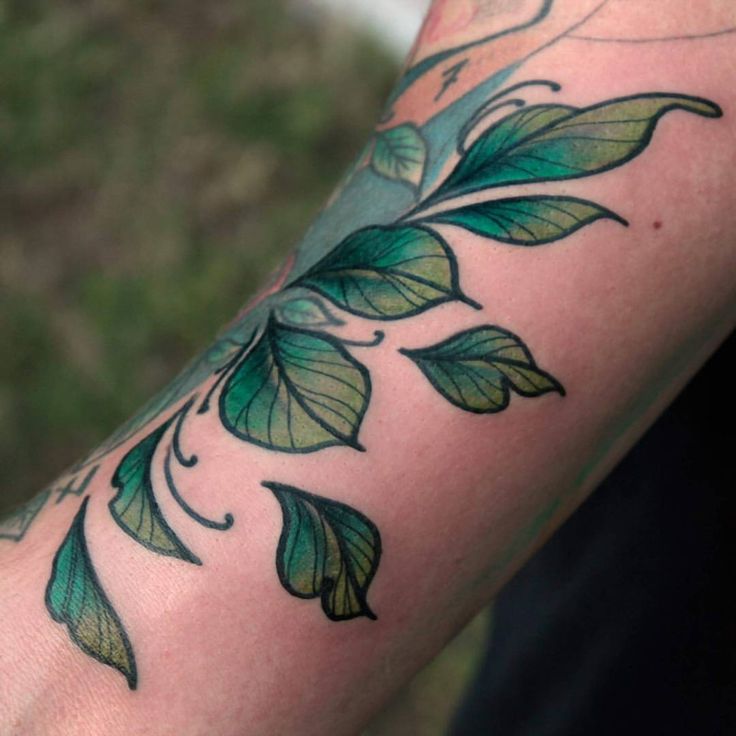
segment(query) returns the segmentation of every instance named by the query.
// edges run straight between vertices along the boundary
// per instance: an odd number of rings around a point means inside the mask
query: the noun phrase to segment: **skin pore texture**
[[[435,3],[373,137],[293,254],[265,288],[167,389],[103,444],[0,525],[0,734],[350,734],[358,732],[378,708],[473,615],[594,488],[723,339],[733,324],[736,215],[729,199],[734,183],[733,11],[726,2],[705,2],[694,19],[686,2],[443,0]]]

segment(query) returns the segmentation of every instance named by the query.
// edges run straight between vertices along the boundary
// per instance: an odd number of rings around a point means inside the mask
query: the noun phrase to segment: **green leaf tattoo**
[[[123,458],[116,470],[112,479],[112,486],[119,490],[109,504],[110,511],[117,524],[130,536],[146,548],[162,555],[174,557],[199,565],[201,561],[180,541],[167,522],[160,509],[155,496],[151,477],[153,457],[164,435],[174,420],[178,418],[180,412],[177,412],[132,448]],[[191,405],[191,401],[186,406],[186,410]]]
[[[220,393],[219,404],[221,420],[226,429],[239,438],[268,449],[298,453],[312,452],[333,445],[346,445],[362,451],[357,439],[359,429],[368,404],[371,388],[370,376],[364,366],[349,354],[339,339],[330,335],[283,325],[271,316],[258,342],[234,369]]]
[[[403,320],[453,300],[482,308],[461,292],[456,254],[436,228],[448,224],[510,246],[535,246],[558,241],[601,219],[627,225],[623,218],[595,202],[560,194],[528,194],[457,203],[457,197],[497,187],[580,178],[609,170],[634,158],[647,147],[661,116],[676,108],[706,117],[720,117],[720,108],[707,100],[680,94],[651,93],[616,99],[581,108],[558,104],[532,104],[508,96],[533,85],[558,92],[561,86],[549,80],[521,81],[489,98],[482,84],[452,104],[449,118],[432,118],[421,128],[409,122],[376,132],[369,165],[345,185],[360,209],[361,228],[345,235],[345,213],[323,212],[305,242],[323,245],[305,261],[299,253],[274,283],[205,354],[188,367],[170,387],[80,466],[59,493],[59,500],[86,492],[102,457],[187,395],[186,403],[127,452],[111,477],[116,494],[108,506],[117,524],[141,545],[159,554],[201,564],[170,527],[157,503],[152,476],[154,458],[162,459],[162,481],[185,514],[207,529],[223,531],[233,527],[232,513],[215,520],[194,509],[179,490],[180,471],[198,464],[198,455],[183,453],[180,440],[184,421],[207,412],[216,395],[220,423],[233,436],[274,452],[309,453],[333,446],[363,450],[358,437],[372,393],[370,373],[348,350],[374,348],[384,339],[384,330],[375,330],[372,340],[339,338],[324,330],[343,325],[343,313],[380,321]],[[366,598],[381,559],[381,538],[375,523],[350,506],[277,482],[263,481],[280,505],[284,522],[275,558],[279,581],[293,597],[319,599],[326,617],[337,622],[362,616],[375,619]],[[506,410],[513,392],[525,398],[566,391],[558,380],[540,367],[520,337],[498,326],[482,325],[458,333],[432,346],[402,350],[447,401],[467,412],[487,414]],[[129,640],[92,567],[84,535],[86,498],[55,558],[45,600],[54,620],[67,625],[72,639],[90,656],[123,672],[131,688],[136,686],[136,666]],[[0,539],[19,540],[49,497],[49,490],[0,523]],[[446,180],[422,200],[419,187],[430,188],[455,148],[460,156]],[[438,97],[454,82],[467,61],[462,58],[444,70]],[[411,77],[449,58],[441,54],[410,69]],[[512,105],[517,109],[478,133],[490,116]],[[197,388],[207,376],[213,378],[195,413],[189,411],[199,399]],[[470,114],[449,124],[462,109]],[[387,186],[387,179],[412,187]]]
[[[376,133],[370,164],[374,171],[380,175],[389,179],[404,182],[416,188],[421,184],[427,153],[427,146],[421,134],[416,126],[410,123],[406,123],[395,127],[382,130]]]
[[[119,618],[103,590],[90,558],[84,531],[85,516],[89,497],[85,497],[67,535],[55,556],[45,598],[47,608],[53,620],[67,626],[71,638],[85,653],[102,663],[115,668],[126,677],[130,690],[137,687],[137,672],[134,654],[127,635]]]
[[[373,226],[359,230],[346,238],[335,249],[292,284],[310,288],[329,299],[343,310],[362,317],[384,320],[402,319],[422,312],[441,303],[453,300],[469,301],[459,289],[457,265],[453,252],[442,238],[431,230],[415,226]]]
[[[521,339],[509,331],[493,326],[481,326],[457,334],[435,345],[425,348],[413,350],[403,349],[399,351],[414,361],[438,392],[454,405],[472,413],[495,413],[503,410],[509,405],[511,389],[524,397],[534,397],[550,392],[565,394],[563,387],[556,379],[536,365],[531,353]]]
[[[308,599],[320,597],[324,613],[332,620],[338,621],[363,616],[373,619],[377,618],[367,604],[366,595],[380,561],[381,551],[381,539],[377,528],[366,516],[347,505],[311,494],[291,486],[265,481],[264,486],[273,492],[281,507],[283,515],[283,528],[277,551],[277,568],[280,581],[286,590],[294,596]]]
[[[345,323],[333,314],[320,299],[313,297],[304,297],[289,300],[276,306],[276,314],[280,322],[298,327],[316,327],[339,326]]]
[[[533,246],[545,244],[567,237],[584,226],[601,219],[611,219],[627,226],[625,220],[609,210],[592,202],[572,197],[539,195],[488,201],[438,213],[422,219],[423,223],[455,225],[487,238],[514,245]]]
[[[709,100],[683,95],[655,93],[615,99],[583,108],[576,108],[557,105],[534,105],[509,115],[489,128],[473,143],[454,169],[430,199],[435,202],[485,189],[504,185],[580,178],[619,166],[635,157],[647,147],[659,119],[669,111],[679,109],[707,117],[720,117],[721,109]]]

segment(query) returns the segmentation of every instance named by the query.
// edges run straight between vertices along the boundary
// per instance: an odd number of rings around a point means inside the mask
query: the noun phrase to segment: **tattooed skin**
[[[360,355],[379,344],[394,321],[410,319],[447,302],[459,302],[474,311],[482,305],[463,289],[463,271],[452,242],[463,231],[475,234],[478,249],[486,242],[522,249],[551,245],[587,227],[627,227],[627,221],[602,203],[550,191],[535,191],[534,185],[588,177],[620,167],[646,150],[662,117],[675,110],[713,119],[722,114],[715,102],[685,94],[654,91],[577,106],[567,103],[556,80],[524,80],[516,68],[493,75],[425,123],[409,121],[381,126],[339,194],[324,211],[273,283],[161,395],[69,474],[56,492],[57,502],[84,494],[107,453],[148,427],[104,481],[115,492],[107,507],[117,528],[152,553],[200,566],[199,552],[188,547],[164,515],[156,498],[167,491],[195,524],[223,533],[236,525],[231,513],[208,519],[189,505],[180,489],[181,478],[203,458],[182,450],[183,430],[203,414],[216,414],[221,432],[272,453],[307,454],[335,446],[345,453],[371,451],[361,441],[361,426],[374,394],[385,388],[375,384]],[[368,602],[369,589],[380,565],[382,546],[378,524],[356,508],[269,477],[260,483],[278,500],[284,520],[274,567],[284,591],[300,599],[319,599],[324,614],[333,622],[375,616]],[[448,412],[499,414],[521,401],[551,394],[565,396],[565,388],[522,337],[499,324],[483,322],[432,345],[403,346],[399,352],[433,388]],[[45,596],[51,618],[67,627],[71,640],[93,659],[119,670],[133,690],[139,683],[133,645],[95,570],[86,542],[86,496],[56,556]],[[455,47],[410,66],[392,97],[392,106],[423,74],[452,57],[436,95],[439,101],[466,65]],[[50,496],[50,489],[0,523],[0,539],[19,541]],[[362,340],[347,339],[340,333],[355,317],[380,322],[382,328]],[[544,21],[554,3],[545,1],[529,18],[498,36]],[[461,5],[469,17],[508,5],[477,2]],[[528,105],[522,95],[532,86],[546,95],[546,101]],[[424,34],[436,34],[438,16],[430,15]],[[523,195],[504,193],[512,185],[531,185]],[[517,79],[504,90],[499,87],[514,71]],[[463,198],[472,193],[481,195],[472,204]],[[471,55],[479,40],[462,48]],[[345,210],[359,214],[340,219]]]
[[[46,504],[51,495],[51,491],[47,489],[21,505],[4,518],[0,520],[0,540],[7,540],[15,542],[21,541],[39,513]]]

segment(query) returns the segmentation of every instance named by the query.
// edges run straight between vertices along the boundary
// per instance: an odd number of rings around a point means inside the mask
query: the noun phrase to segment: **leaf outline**
[[[113,667],[124,675],[131,690],[136,690],[138,681],[137,668],[133,649],[121,620],[104,591],[91,559],[84,531],[84,525],[89,496],[86,496],[79,508],[68,531],[53,560],[51,573],[45,592],[45,605],[53,621],[66,626],[71,639],[84,653],[103,664]],[[67,545],[72,545],[72,560],[75,552],[81,557],[82,573],[87,578],[97,599],[95,606],[100,607],[111,623],[113,632],[119,639],[118,645],[125,656],[116,658],[111,654],[106,654],[99,648],[95,649],[86,639],[83,632],[90,627],[80,628],[69,611],[73,597],[67,584],[62,608],[58,606],[55,600],[55,586],[61,574],[60,568],[62,559],[67,549]],[[104,638],[98,623],[97,628],[100,638]],[[86,590],[82,598],[82,607],[86,599]],[[111,627],[108,622],[107,630],[109,635]],[[68,575],[74,574],[71,570]]]
[[[262,485],[273,493],[282,510],[283,524],[278,544],[276,557],[279,580],[286,591],[295,597],[307,600],[319,598],[325,615],[332,621],[343,621],[363,616],[373,620],[378,619],[367,603],[367,593],[379,566],[382,553],[382,543],[379,530],[369,518],[349,505],[308,492],[290,485],[271,481],[263,481]],[[373,538],[370,543],[373,554],[368,571],[362,583],[356,579],[352,564],[346,565],[348,578],[355,587],[353,592],[359,607],[357,612],[337,613],[330,597],[335,591],[335,582],[327,573],[330,560],[326,551],[322,550],[322,569],[320,573],[320,584],[316,584],[317,572],[313,572],[314,590],[310,592],[301,591],[293,585],[284,562],[294,521],[289,505],[291,498],[313,507],[320,520],[322,533],[326,535],[325,518],[329,524],[331,532],[334,536],[342,561],[352,559],[340,534],[336,533],[333,525],[335,513],[346,514],[349,518],[364,525]],[[315,547],[329,545],[324,539],[319,546],[317,534],[313,531]]]

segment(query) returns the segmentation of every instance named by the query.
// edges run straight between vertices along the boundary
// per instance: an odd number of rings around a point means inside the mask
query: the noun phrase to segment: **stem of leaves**
[[[222,531],[228,530],[234,524],[234,516],[230,513],[226,513],[222,522],[214,521],[203,516],[197,512],[187,503],[178,490],[173,475],[171,467],[171,459],[174,454],[180,462],[180,456],[176,448],[176,439],[168,447],[164,462],[164,474],[167,486],[172,496],[177,503],[188,516],[201,525],[207,528]],[[196,461],[196,456],[191,457]]]
[[[203,526],[207,528],[223,531],[228,529],[234,524],[234,516],[229,513],[225,514],[223,521],[219,522],[208,519],[197,512],[181,496],[174,479],[171,465],[172,455],[182,467],[191,468],[197,464],[199,458],[194,454],[189,456],[185,455],[181,448],[181,430],[189,411],[197,398],[196,394],[179,410],[172,438],[167,450],[164,462],[164,474],[167,486],[173,498],[188,516]]]
[[[544,86],[548,88],[553,92],[558,92],[562,89],[560,84],[551,80],[541,79],[534,79],[521,82],[510,86],[500,91],[488,99],[476,112],[471,119],[477,119],[480,113],[487,108],[508,95],[524,88],[539,86]]]
[[[374,333],[374,338],[368,341],[352,340],[344,338],[339,338],[341,342],[345,345],[368,348],[378,346],[383,340],[385,336],[384,332],[380,330],[376,330]]]

